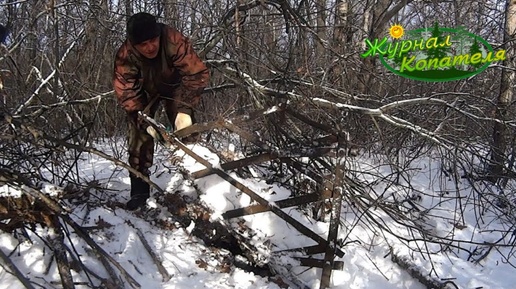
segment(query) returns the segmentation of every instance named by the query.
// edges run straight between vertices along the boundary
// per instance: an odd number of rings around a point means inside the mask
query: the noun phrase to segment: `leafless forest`
[[[97,153],[95,143],[124,138],[126,129],[123,110],[117,106],[111,84],[114,53],[124,39],[126,21],[129,15],[143,10],[159,16],[161,22],[173,25],[190,37],[200,55],[210,66],[212,77],[196,115],[199,122],[206,125],[202,133],[204,141],[219,152],[231,141],[246,157],[271,153],[275,157],[262,165],[271,173],[267,178],[281,183],[300,194],[316,190],[326,180],[335,178],[334,156],[339,156],[351,164],[355,158],[367,158],[392,167],[392,174],[381,179],[391,184],[411,183],[407,176],[413,162],[430,154],[441,159],[441,168],[435,182],[446,179],[465,180],[480,191],[468,200],[457,198],[457,211],[467,202],[473,202],[480,218],[487,210],[514,224],[516,161],[516,140],[514,116],[516,1],[444,1],[260,0],[253,1],[99,0],[51,0],[47,1],[5,0],[0,2],[0,23],[8,27],[9,33],[0,47],[0,77],[2,84],[0,114],[0,183],[29,187],[35,197],[39,180],[79,189],[88,187],[75,163],[82,152]],[[495,50],[505,49],[507,58],[491,65],[483,72],[467,79],[447,82],[426,82],[407,79],[389,72],[377,58],[361,58],[366,49],[364,40],[387,36],[389,27],[399,23],[407,30],[432,26],[437,20],[442,27],[462,27],[488,41]],[[343,202],[352,206],[378,232],[390,230],[366,210],[371,206],[383,206],[387,214],[431,242],[436,241],[407,215],[413,195],[402,196],[402,200],[380,202],[366,193],[375,184],[358,181],[367,172],[355,171],[351,166],[345,170]],[[27,218],[22,212],[0,211],[3,220]],[[12,231],[23,225],[23,221],[0,223],[0,229]],[[439,240],[447,251],[449,238]],[[300,162],[298,157],[310,157],[310,162]],[[450,222],[460,223],[460,214]],[[507,246],[504,240],[494,246]],[[503,234],[512,235],[513,227]]]

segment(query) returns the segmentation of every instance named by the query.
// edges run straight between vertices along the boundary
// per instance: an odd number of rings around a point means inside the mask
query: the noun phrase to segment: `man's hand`
[[[146,120],[144,115],[143,114],[139,115],[136,112],[135,117],[137,118],[136,121],[137,128],[146,132],[154,139],[161,142],[163,139],[162,135]]]
[[[192,125],[192,120],[190,116],[190,115],[183,113],[179,112],[176,117],[175,122],[175,130],[177,131]]]
[[[153,126],[149,125],[148,125],[146,129],[146,132],[154,138],[155,140],[162,141],[162,137],[156,130]]]
[[[176,117],[175,122],[175,131],[177,131],[183,129],[192,125],[193,123],[192,118],[190,115],[183,113],[179,112]],[[181,141],[185,143],[185,144],[189,144],[198,142],[200,137],[200,134],[196,132],[196,133],[191,134],[188,136],[182,138]]]

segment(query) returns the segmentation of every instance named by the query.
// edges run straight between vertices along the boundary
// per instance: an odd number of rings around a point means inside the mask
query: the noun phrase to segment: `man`
[[[117,52],[114,67],[113,85],[118,102],[126,112],[129,125],[128,142],[129,165],[147,177],[151,174],[149,168],[153,165],[154,141],[153,136],[156,132],[143,121],[138,119],[138,112],[142,111],[153,118],[161,101],[164,105],[169,122],[174,125],[176,131],[192,124],[194,108],[198,105],[202,91],[207,86],[209,79],[209,71],[193,49],[189,39],[172,27],[156,22],[156,18],[150,14],[141,12],[130,17],[127,23],[127,38]],[[125,207],[129,210],[134,210],[144,205],[150,194],[149,184],[134,174],[129,173],[131,183],[130,200]]]

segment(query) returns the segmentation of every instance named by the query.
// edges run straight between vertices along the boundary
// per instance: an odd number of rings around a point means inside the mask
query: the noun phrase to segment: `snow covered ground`
[[[511,225],[499,221],[490,210],[484,213],[481,225],[476,223],[477,211],[473,209],[474,198],[468,183],[438,182],[434,180],[439,160],[429,157],[419,162],[407,177],[411,179],[411,190],[418,193],[418,206],[430,209],[422,213],[406,213],[422,220],[420,224],[444,239],[425,244],[421,241],[402,242],[390,234],[380,235],[363,223],[363,216],[358,216],[352,206],[344,205],[342,212],[343,225],[338,237],[347,243],[342,249],[346,255],[336,259],[345,263],[342,271],[332,271],[332,289],[380,288],[384,289],[413,288],[426,288],[391,260],[392,254],[407,259],[418,271],[438,273],[438,280],[451,280],[460,288],[514,288],[516,283],[516,270],[513,266],[514,259],[512,246],[494,249],[477,263],[471,261],[487,252],[490,246],[483,246],[483,242],[495,242],[502,238],[501,232],[509,230]],[[188,288],[280,288],[279,284],[238,268],[224,268],[220,259],[223,253],[214,248],[209,248],[190,234],[192,227],[172,230],[163,229],[154,222],[141,218],[141,212],[131,212],[105,205],[95,206],[91,205],[127,201],[129,194],[129,179],[126,171],[97,156],[83,154],[81,172],[85,182],[96,180],[105,189],[100,192],[92,192],[83,203],[70,204],[72,218],[89,232],[90,236],[121,264],[128,273],[145,289]],[[171,163],[168,150],[159,149],[153,169],[152,180],[169,193],[179,192],[193,198],[200,198],[214,211],[213,220],[229,209],[238,208],[251,204],[251,199],[215,175],[196,180],[195,185],[201,192],[200,196],[188,180],[184,180]],[[44,240],[31,233],[31,241],[20,243],[10,234],[0,233],[0,248],[33,283],[35,288],[60,288],[60,280],[55,262],[51,262],[52,254],[45,247]],[[271,252],[316,244],[272,213],[260,213],[243,218],[256,234],[253,238],[258,245],[266,241],[272,243]],[[267,200],[274,201],[288,197],[291,193],[286,189],[259,179],[242,179],[232,173],[231,175]],[[67,243],[77,251],[83,263],[98,275],[106,278],[107,274],[82,239],[72,233]],[[285,261],[287,266],[308,288],[318,288],[321,271],[299,266],[294,262]],[[329,223],[316,221],[289,207],[285,212],[325,238]],[[371,207],[371,215],[398,235],[412,238],[406,228],[381,211]],[[364,157],[352,162],[357,171],[386,175],[391,173],[390,168],[378,165]],[[380,181],[371,194],[387,200],[405,192],[407,188],[402,185],[386,187]],[[0,288],[16,289],[25,287],[3,265],[0,269]],[[160,259],[170,278],[160,273],[139,236],[139,231]],[[219,164],[218,157],[202,146],[194,145],[189,147],[215,165]],[[178,152],[186,169],[192,172],[204,168],[182,152]],[[442,193],[447,191],[463,196],[459,214],[456,201],[447,200]],[[74,282],[88,282],[85,272],[75,273]],[[468,252],[456,248],[462,245],[460,240],[476,242],[466,245]],[[423,248],[426,254],[414,254],[410,248]],[[450,247],[446,254],[440,253],[443,241]],[[147,205],[152,208],[160,208],[152,197]],[[4,194],[17,192],[4,186],[0,189]],[[37,229],[39,236],[47,235],[47,229]],[[46,186],[45,191],[52,193],[52,186]],[[79,283],[76,288],[87,288]],[[167,215],[162,213],[161,218],[168,219]],[[474,256],[469,255],[477,246]],[[283,256],[272,254],[272,258]]]

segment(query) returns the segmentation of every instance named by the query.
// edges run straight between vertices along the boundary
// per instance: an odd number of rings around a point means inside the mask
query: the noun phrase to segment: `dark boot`
[[[147,200],[150,195],[150,187],[148,183],[141,179],[131,174],[130,176],[131,182],[131,193],[130,191],[131,198],[126,205],[126,209],[132,211],[137,209],[145,205]]]

